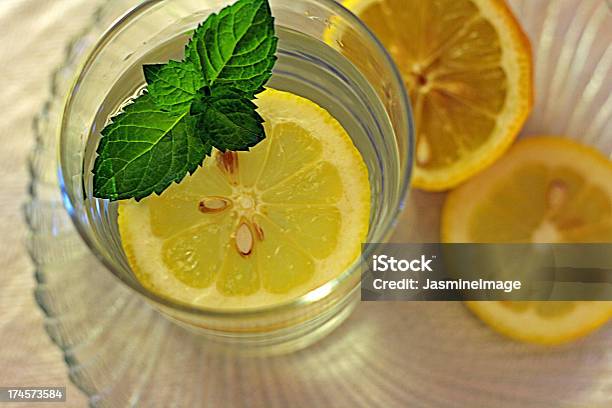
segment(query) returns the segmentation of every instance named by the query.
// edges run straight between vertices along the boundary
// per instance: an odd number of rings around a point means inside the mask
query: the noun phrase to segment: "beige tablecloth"
[[[0,386],[67,386],[67,400],[64,406],[73,407],[86,406],[86,399],[79,390],[70,383],[61,353],[44,332],[42,314],[35,303],[33,295],[34,280],[33,269],[24,246],[25,228],[21,207],[26,198],[28,178],[26,159],[32,144],[31,122],[33,117],[40,109],[48,94],[50,74],[63,58],[66,43],[84,27],[100,0],[0,0],[0,81],[1,85],[0,112],[0,172],[2,180],[0,184],[0,263],[1,267],[0,300]],[[1,407],[14,406],[24,408],[24,404],[0,404]]]

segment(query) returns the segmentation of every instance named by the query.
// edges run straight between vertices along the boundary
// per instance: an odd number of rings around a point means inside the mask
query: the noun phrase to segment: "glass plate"
[[[92,406],[190,407],[195,406],[314,407],[612,407],[612,325],[608,325],[590,337],[562,347],[548,348],[519,344],[498,336],[469,314],[461,303],[362,303],[344,325],[315,346],[294,354],[267,358],[238,358],[208,351],[206,342],[165,320],[106,271],[82,243],[62,205],[56,178],[56,134],[64,97],[80,61],[106,27],[138,0],[110,0],[96,13],[88,30],[69,46],[64,63],[53,77],[51,97],[35,122],[36,145],[31,156],[31,198],[24,208],[30,228],[28,245],[36,270],[36,299],[46,315],[45,329],[64,354],[70,379],[87,395]],[[536,60],[536,106],[523,134],[566,134],[612,154],[612,14],[605,0],[515,0],[510,2],[531,39]],[[393,240],[437,240],[437,214],[444,195],[414,192]]]

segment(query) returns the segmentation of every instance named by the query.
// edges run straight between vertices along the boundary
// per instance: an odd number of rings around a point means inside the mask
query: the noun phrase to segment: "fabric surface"
[[[32,120],[48,96],[50,75],[62,60],[66,44],[83,29],[101,0],[0,0],[0,79],[2,96],[0,100],[0,172],[2,179],[0,186],[0,276],[0,386],[67,386],[67,400],[64,407],[86,407],[86,399],[80,391],[70,383],[60,351],[51,341],[44,330],[42,314],[35,302],[33,295],[34,281],[33,268],[24,245],[26,230],[21,207],[26,198],[28,181],[27,158],[33,141],[32,130]],[[1,405],[5,407],[25,407],[22,403]],[[49,404],[26,404],[30,407],[45,406]]]

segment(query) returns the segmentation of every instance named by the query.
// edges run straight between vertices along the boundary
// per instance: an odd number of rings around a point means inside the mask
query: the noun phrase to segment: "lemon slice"
[[[349,268],[359,255],[360,245],[366,238],[369,223],[370,191],[367,169],[362,158],[345,131],[329,113],[310,101],[292,94],[269,89],[258,95],[256,103],[265,123],[266,139],[248,152],[216,152],[204,162],[203,167],[177,185],[173,185],[160,196],[151,196],[139,202],[133,200],[120,203],[118,223],[124,249],[134,273],[145,287],[161,295],[190,304],[214,308],[243,309],[277,304],[301,295],[331,280]]]
[[[443,209],[441,234],[443,242],[479,242],[483,243],[514,242],[570,243],[579,242],[612,242],[612,162],[596,150],[559,137],[530,137],[515,144],[504,157],[488,169],[449,194]],[[612,317],[612,302],[468,302],[469,309],[499,332],[519,340],[544,344],[558,344],[583,336],[605,323]]]
[[[416,161],[413,183],[415,187],[433,191],[446,190],[459,184],[494,162],[511,145],[532,108],[532,61],[529,41],[503,0],[346,0],[342,3],[361,18],[373,31],[389,51],[401,71],[411,99],[417,134]],[[362,50],[351,38],[350,30],[343,32],[333,26],[326,33],[326,41],[335,41],[343,47],[345,53],[358,55]]]

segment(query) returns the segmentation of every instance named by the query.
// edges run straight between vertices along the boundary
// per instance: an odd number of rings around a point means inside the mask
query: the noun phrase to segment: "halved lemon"
[[[443,209],[441,234],[443,242],[469,242],[492,243],[525,242],[560,243],[589,242],[612,242],[612,162],[598,151],[561,137],[530,137],[516,143],[505,156],[488,169],[449,194]],[[468,307],[478,316],[496,330],[518,340],[544,344],[558,344],[583,336],[604,324],[612,317],[612,302],[492,302],[467,302]]]
[[[445,190],[458,185],[497,160],[512,143],[527,118],[533,104],[531,51],[529,41],[503,0],[346,0],[342,3],[361,18],[373,31],[389,51],[401,71],[411,99],[417,134],[416,161],[413,183],[415,187],[433,191]],[[348,29],[340,30],[333,25],[326,33],[326,41],[335,41],[343,47],[345,53],[358,55],[363,52]],[[364,58],[355,58],[364,63],[376,64]]]
[[[191,176],[172,186],[159,196],[151,196],[138,202],[132,200],[120,203],[118,222],[123,246],[134,273],[145,287],[161,295],[190,304],[214,308],[244,309],[280,303],[303,294],[331,280],[349,268],[359,255],[361,242],[365,241],[369,226],[370,192],[367,169],[361,156],[346,132],[330,114],[309,100],[289,93],[269,89],[258,95],[256,103],[265,123],[266,139],[248,152],[216,152]]]

